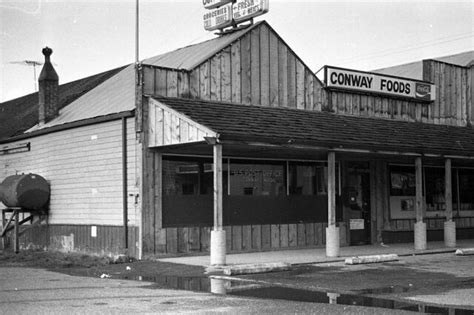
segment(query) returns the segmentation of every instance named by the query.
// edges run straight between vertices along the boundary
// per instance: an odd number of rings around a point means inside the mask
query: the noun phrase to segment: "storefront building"
[[[328,256],[338,256],[340,246],[401,242],[413,242],[416,249],[426,248],[428,241],[445,240],[448,246],[455,246],[456,239],[474,238],[474,160],[473,51],[447,62],[439,59],[419,61],[417,76],[390,75],[390,68],[370,73],[327,66],[325,80],[320,80],[266,22],[259,22],[238,31],[195,45],[142,61],[138,89],[140,97],[134,102],[134,84],[119,112],[127,112],[136,122],[127,124],[128,154],[128,205],[132,247],[138,257],[187,253],[211,253],[211,263],[223,264],[226,253],[326,246]],[[95,98],[100,99],[108,90],[91,92],[85,106],[93,107]],[[92,213],[88,217],[88,226],[97,224]],[[369,90],[376,86],[392,91]],[[58,217],[60,208],[51,212]],[[120,220],[114,220],[113,225],[120,226]],[[110,224],[102,214],[104,225]],[[83,243],[90,242],[86,234]]]

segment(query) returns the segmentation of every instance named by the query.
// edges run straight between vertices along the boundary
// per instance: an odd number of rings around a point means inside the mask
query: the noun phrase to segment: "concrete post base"
[[[210,265],[226,265],[226,235],[225,230],[212,230],[210,240]]]
[[[212,278],[210,279],[211,293],[225,295],[227,292],[226,285],[229,281],[228,280]]]
[[[445,246],[448,247],[456,247],[456,225],[454,221],[448,221],[444,222],[444,238]]]
[[[331,225],[326,228],[326,256],[329,257],[337,257],[339,256],[340,248],[340,244],[339,227],[338,227],[334,225]]]
[[[427,240],[426,223],[422,222],[416,222],[414,226],[414,246],[415,250],[426,250],[427,248]]]

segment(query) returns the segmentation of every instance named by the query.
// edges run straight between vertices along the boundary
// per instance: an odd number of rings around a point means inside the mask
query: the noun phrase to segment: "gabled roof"
[[[457,155],[474,157],[474,132],[473,128],[436,125],[411,122],[386,120],[382,119],[346,116],[325,112],[318,112],[284,108],[269,107],[175,98],[154,97],[154,99],[219,134],[219,139],[223,141],[255,141],[278,145],[306,145],[323,147],[327,148],[368,150],[376,152],[388,151],[423,154]]]
[[[374,70],[372,72],[410,78],[419,80],[423,80],[423,61],[419,61],[390,67]],[[435,58],[430,59],[459,66],[467,67],[472,66],[474,62],[474,51],[465,52],[453,55]]]
[[[128,65],[79,80],[65,84],[59,86],[59,93],[60,111],[58,117],[41,126],[38,125],[38,92],[6,102],[0,104],[0,140],[9,138],[24,133],[85,119],[97,117],[134,109],[135,105],[134,65]],[[143,64],[169,68],[190,70],[199,65],[253,29],[266,22],[262,21],[240,30],[194,45],[189,46],[141,61]]]
[[[15,99],[0,103],[0,139],[4,139],[18,135],[38,124],[38,92]],[[59,97],[59,107],[64,109],[64,107],[85,94],[95,87],[99,85],[121,71],[124,67],[114,69],[104,72],[82,79],[60,85],[58,89]]]
[[[59,112],[59,116],[47,123],[41,126],[36,125],[27,131],[29,132],[71,122],[133,110],[135,107],[135,64],[130,65],[122,68],[112,76],[110,77],[71,102]]]
[[[146,59],[142,61],[142,64],[182,70],[191,70],[205,61],[253,29],[266,22],[265,21],[261,21],[241,30],[193,45],[188,46],[150,58]]]

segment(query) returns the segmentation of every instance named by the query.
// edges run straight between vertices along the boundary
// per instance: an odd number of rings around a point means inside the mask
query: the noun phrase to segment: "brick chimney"
[[[53,52],[51,48],[45,47],[42,51],[45,57],[45,61],[41,72],[38,80],[39,82],[39,123],[43,124],[58,116],[59,112],[58,91],[58,76],[50,60],[50,56]]]

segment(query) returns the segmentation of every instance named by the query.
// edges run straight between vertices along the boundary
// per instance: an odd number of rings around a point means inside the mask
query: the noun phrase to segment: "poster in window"
[[[401,211],[414,211],[414,200],[410,198],[406,199],[401,199]]]

